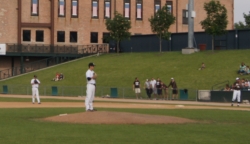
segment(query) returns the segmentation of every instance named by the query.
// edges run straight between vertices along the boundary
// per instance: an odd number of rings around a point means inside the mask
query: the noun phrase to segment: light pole
[[[194,8],[194,0],[189,0],[188,7],[188,48],[194,48],[193,44],[194,38],[194,19],[195,15]]]

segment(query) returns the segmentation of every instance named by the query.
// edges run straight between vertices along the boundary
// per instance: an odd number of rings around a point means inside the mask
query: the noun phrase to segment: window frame
[[[36,42],[44,42],[44,30],[36,30]],[[38,41],[37,38],[37,32],[42,32],[43,33],[43,37],[42,41]]]
[[[65,31],[57,31],[57,43],[58,42],[62,43],[65,42]],[[64,38],[64,41],[60,41],[58,39],[59,38],[58,34],[59,32],[63,32],[64,36],[63,40]]]
[[[143,0],[136,0],[136,6],[135,7],[136,11],[135,9],[136,13],[136,17],[135,15],[137,21],[138,20],[143,20]],[[138,18],[137,15],[137,4],[141,4],[141,18]]]
[[[156,14],[156,5],[159,4],[159,8],[161,9],[161,0],[154,0],[154,14]]]
[[[188,25],[188,18],[186,16],[188,12],[188,10],[184,9],[182,11],[182,24],[184,25]],[[184,13],[185,13],[185,14],[184,15]]]
[[[58,17],[65,17],[66,15],[66,0],[63,0],[64,2],[64,15],[60,15],[60,2],[61,0],[58,0]]]
[[[31,30],[23,29],[22,32],[22,41],[24,42],[31,42]],[[28,40],[24,40],[24,31],[28,31],[29,33],[29,41]]]
[[[106,43],[110,43],[108,42],[104,42],[105,40],[104,39],[105,35],[109,35],[110,37],[110,32],[103,32],[102,38],[102,42],[103,44]]]
[[[79,12],[79,0],[71,0],[71,18],[78,18]],[[73,15],[73,1],[76,1],[77,3],[77,10],[76,14],[78,15],[74,16],[76,15]]]
[[[98,43],[98,32],[90,32],[90,43]],[[97,35],[97,42],[92,42],[92,33],[96,33]]]
[[[131,18],[131,0],[124,0],[123,7],[123,15],[125,18],[130,20]],[[129,3],[129,17],[127,17],[129,18],[125,17],[125,3]]]
[[[171,6],[171,10],[170,13],[173,14],[173,1],[171,1],[167,0],[166,3],[167,9],[169,4]]]
[[[104,19],[111,19],[111,0],[104,0]],[[108,17],[110,18],[106,17],[106,2],[109,2],[110,6],[109,7],[109,13],[110,17]]]
[[[94,19],[98,19],[99,17],[99,0],[92,0],[91,7],[91,18]],[[93,3],[96,2],[97,2],[97,16],[93,16]]]
[[[72,43],[78,43],[78,32],[76,31],[70,31],[69,34],[69,42]],[[76,41],[75,42],[71,41],[71,35],[72,33],[76,33]]]
[[[36,14],[32,13],[33,9],[33,0],[31,0],[31,16],[39,16],[39,0],[37,0],[37,13]]]

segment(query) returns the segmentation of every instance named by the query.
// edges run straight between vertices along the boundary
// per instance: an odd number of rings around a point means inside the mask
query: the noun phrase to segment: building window
[[[77,32],[75,32],[71,31],[70,34],[70,42],[73,43],[77,43]]]
[[[43,42],[44,40],[44,31],[38,30],[36,32],[36,42]]]
[[[74,17],[78,17],[78,0],[72,0],[72,7],[71,16]]]
[[[105,19],[110,18],[111,18],[111,4],[110,0],[105,0],[104,7],[104,17]]]
[[[61,17],[65,17],[65,10],[66,6],[65,5],[65,0],[59,0],[58,3],[59,4],[58,9],[58,16]]]
[[[23,30],[23,41],[31,41],[31,31],[29,30]]]
[[[184,8],[183,13],[183,22],[181,23],[185,24],[188,24],[188,10],[185,10]]]
[[[110,33],[103,33],[103,39],[102,37],[103,43],[109,43],[109,41]]]
[[[38,16],[39,8],[39,0],[31,0],[31,15],[34,16]]]
[[[124,17],[130,19],[130,0],[124,0]]]
[[[98,0],[92,0],[92,18],[98,18],[98,9],[99,7]]]
[[[91,32],[91,36],[89,37],[91,37],[91,41],[89,42],[94,43],[98,43],[98,32]]]
[[[142,4],[142,0],[136,0],[136,19],[138,20],[142,20],[143,8]]]
[[[169,12],[172,14],[173,14],[173,8],[172,10],[173,6],[173,2],[171,1],[167,1],[166,4],[167,7]]]
[[[160,0],[156,0],[154,1],[155,5],[154,3],[154,8],[155,14],[161,7],[161,1]]]
[[[58,31],[57,34],[57,42],[65,42],[65,32],[63,31]]]

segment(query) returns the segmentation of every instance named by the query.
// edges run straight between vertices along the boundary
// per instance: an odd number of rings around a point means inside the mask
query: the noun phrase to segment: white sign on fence
[[[6,55],[6,44],[0,44],[0,55]]]

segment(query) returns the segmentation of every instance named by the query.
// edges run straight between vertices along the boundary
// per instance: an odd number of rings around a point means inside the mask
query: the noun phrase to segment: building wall
[[[98,32],[98,43],[102,43],[103,32],[108,32],[106,29],[104,15],[104,0],[99,0],[98,12],[99,18],[94,20],[91,16],[91,12],[92,0],[78,0],[79,7],[78,18],[71,18],[71,0],[66,0],[66,17],[58,17],[58,0],[54,0],[54,43],[60,45],[78,45],[91,44],[90,39],[90,32]],[[0,0],[0,2],[6,3],[6,5],[0,5],[0,43],[17,43],[17,0]],[[152,34],[150,24],[148,20],[154,13],[154,0],[143,0],[143,20],[136,20],[136,0],[130,0],[131,7],[130,14],[130,21],[132,27],[130,31],[132,35],[137,34]],[[50,15],[50,4],[51,0],[39,0],[39,16],[31,16],[31,0],[22,0],[22,23],[50,23],[51,16]],[[188,25],[182,25],[182,19],[183,15],[182,10],[185,9],[188,2],[188,0],[172,0],[173,4],[173,15],[177,18],[176,23],[171,26],[169,30],[173,33],[178,32],[188,32]],[[23,43],[50,44],[50,29],[48,28],[23,27],[22,30],[31,30],[31,42],[21,42]],[[208,2],[211,0],[195,0],[195,9],[196,13],[194,31],[205,31],[200,27],[200,22],[204,19],[206,15],[203,6],[204,2]],[[234,10],[233,5],[233,0],[220,0],[223,5],[224,3],[228,11],[228,18],[229,22],[227,30],[233,29],[233,14]],[[113,18],[115,10],[123,15],[124,11],[124,0],[111,0],[111,18]],[[35,42],[35,30],[44,30],[44,42]],[[71,43],[69,40],[69,35],[70,31],[77,31],[78,39],[77,43]],[[57,31],[65,31],[65,42],[57,42]],[[166,0],[161,0],[161,6],[165,5]]]
[[[18,13],[17,6],[17,0],[0,0],[0,43],[16,43],[17,41],[17,11]]]

